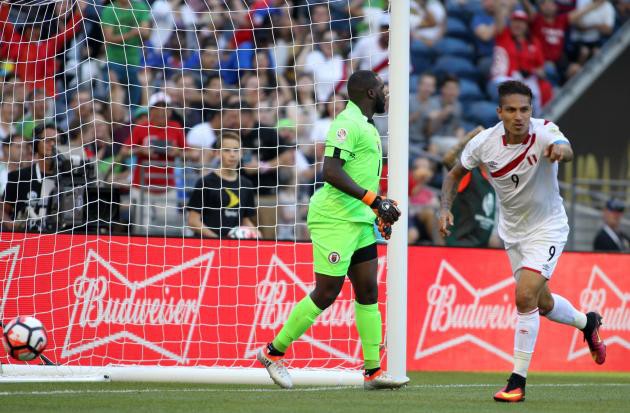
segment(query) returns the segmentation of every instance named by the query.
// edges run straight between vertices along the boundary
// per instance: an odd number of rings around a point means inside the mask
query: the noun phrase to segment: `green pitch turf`
[[[493,402],[492,396],[505,382],[507,374],[467,373],[415,373],[410,373],[411,382],[407,388],[396,391],[365,392],[362,388],[318,387],[298,387],[289,391],[270,386],[192,385],[180,384],[128,383],[22,384],[0,384],[0,412],[195,412],[312,412],[317,413],[340,412],[465,412],[528,412],[543,413],[562,412],[579,413],[630,412],[630,374],[550,374],[532,373],[528,380],[527,399],[524,403],[506,404]]]

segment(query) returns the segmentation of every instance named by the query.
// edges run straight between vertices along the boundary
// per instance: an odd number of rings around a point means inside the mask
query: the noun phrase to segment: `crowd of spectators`
[[[48,174],[60,173],[61,158],[71,160],[75,168],[93,168],[96,185],[120,194],[120,209],[105,230],[141,234],[216,236],[260,236],[270,239],[308,239],[305,222],[309,198],[322,182],[321,169],[326,130],[334,117],[346,107],[345,82],[354,69],[372,69],[388,82],[389,18],[387,0],[61,0],[44,5],[0,3],[0,73],[2,77],[0,115],[0,189],[4,194],[4,230],[18,228],[12,224],[36,216],[41,220],[49,203],[41,192],[18,195],[20,181],[41,181]],[[515,78],[524,80],[535,90],[537,113],[552,97],[554,92],[600,49],[604,41],[628,14],[628,0],[538,0],[411,0],[410,181],[410,241],[420,243],[446,243],[435,231],[435,211],[443,172],[442,158],[481,121],[470,116],[473,102],[495,102],[496,82]],[[483,171],[477,171],[469,182],[486,190]],[[374,117],[380,134],[387,136],[387,117]],[[51,150],[37,148],[38,142],[49,142],[54,129],[56,140]],[[40,162],[45,174],[35,175],[39,158],[50,156],[55,162]],[[462,58],[472,69],[459,70]],[[487,245],[491,237],[484,237],[480,245]]]

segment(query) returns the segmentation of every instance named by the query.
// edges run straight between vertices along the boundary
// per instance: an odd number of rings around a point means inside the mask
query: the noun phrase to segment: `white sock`
[[[513,372],[523,377],[527,377],[527,373],[536,342],[539,329],[540,319],[538,308],[525,314],[518,313],[515,334],[514,365]]]
[[[552,296],[554,300],[554,307],[549,313],[545,314],[545,317],[556,322],[573,326],[581,330],[585,328],[587,323],[586,314],[577,311],[569,301],[563,297],[552,293]]]

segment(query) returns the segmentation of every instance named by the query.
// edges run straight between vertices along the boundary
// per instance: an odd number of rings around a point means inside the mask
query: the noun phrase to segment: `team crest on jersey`
[[[336,264],[340,261],[340,257],[339,253],[335,252],[331,252],[328,257],[328,261],[332,264]]]
[[[347,137],[347,130],[343,128],[341,128],[337,130],[336,135],[338,142],[342,143],[346,141]]]

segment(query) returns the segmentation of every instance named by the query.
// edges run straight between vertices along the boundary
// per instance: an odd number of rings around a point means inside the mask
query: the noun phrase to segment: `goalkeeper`
[[[274,340],[258,352],[257,358],[266,368],[274,382],[284,388],[292,388],[291,378],[282,360],[290,344],[304,334],[322,312],[333,303],[343,287],[345,276],[349,276],[355,295],[355,315],[357,329],[361,340],[364,362],[364,388],[369,389],[398,388],[407,383],[409,378],[395,378],[381,370],[379,349],[382,339],[381,315],[378,306],[377,265],[377,250],[373,225],[375,218],[381,233],[387,240],[391,233],[391,225],[399,219],[400,212],[393,200],[381,198],[376,193],[381,174],[382,156],[380,137],[371,117],[376,113],[385,113],[386,93],[384,82],[373,71],[360,70],[351,75],[347,85],[349,100],[347,107],[333,122],[327,135],[323,172],[325,185],[311,197],[307,221],[313,245],[315,289],[295,306],[284,326]]]

